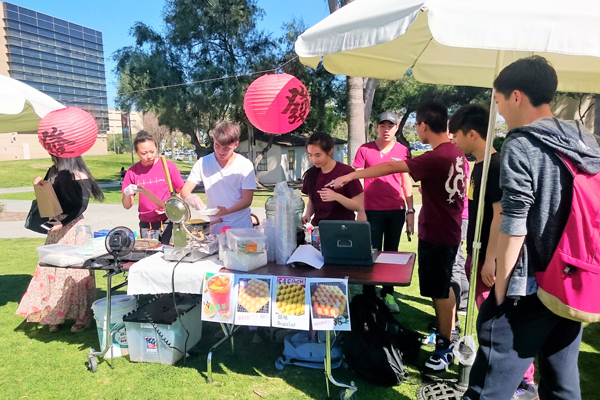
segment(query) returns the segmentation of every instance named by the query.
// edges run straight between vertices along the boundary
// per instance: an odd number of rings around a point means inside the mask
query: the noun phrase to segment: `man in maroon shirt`
[[[421,142],[431,145],[433,150],[413,159],[384,163],[345,175],[330,182],[336,189],[356,179],[376,177],[396,173],[409,172],[415,181],[421,181],[422,193],[422,206],[418,221],[418,231],[419,241],[418,248],[420,292],[422,296],[432,297],[439,328],[439,332],[436,339],[436,349],[430,358],[425,362],[425,368],[432,372],[447,370],[454,360],[452,352],[451,334],[456,312],[456,301],[454,293],[451,289],[451,278],[452,268],[461,238],[462,214],[466,192],[464,166],[467,161],[460,150],[451,143],[447,135],[447,108],[441,104],[436,102],[426,102],[419,106],[416,114],[416,129]]]

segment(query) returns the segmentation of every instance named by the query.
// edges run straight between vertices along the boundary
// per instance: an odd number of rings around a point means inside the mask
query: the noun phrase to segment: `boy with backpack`
[[[465,154],[471,154],[476,160],[472,170],[470,182],[468,186],[468,213],[469,217],[467,231],[467,258],[465,266],[468,278],[470,277],[473,263],[473,253],[479,200],[481,195],[481,186],[488,129],[489,113],[486,108],[475,104],[469,104],[460,108],[449,120],[449,131],[452,135],[452,142]],[[496,268],[497,241],[502,215],[502,191],[500,187],[500,154],[492,147],[485,193],[485,200],[481,226],[477,267],[477,272],[475,282],[475,299],[478,309],[487,297],[495,280]],[[513,397],[514,400],[534,400],[538,398],[537,388],[534,384],[534,367],[533,362],[525,374],[522,381],[517,388]]]
[[[509,129],[501,154],[500,185],[502,191],[502,219],[497,247],[497,265],[495,285],[481,307],[477,323],[479,347],[469,380],[469,387],[463,398],[468,400],[485,399],[510,399],[528,367],[537,355],[540,375],[539,392],[541,399],[581,399],[578,368],[577,362],[582,330],[581,323],[554,314],[540,300],[537,294],[538,284],[536,277],[545,271],[560,240],[571,209],[573,189],[573,177],[557,153],[564,155],[580,169],[593,175],[600,171],[600,149],[593,136],[580,123],[555,120],[549,105],[557,88],[557,74],[544,57],[532,56],[514,62],[502,70],[494,82],[495,98],[499,114],[503,116]]]
[[[451,288],[451,275],[454,262],[461,239],[462,213],[464,208],[465,186],[465,174],[464,165],[468,162],[458,148],[451,143],[447,133],[447,107],[437,102],[430,101],[422,104],[416,109],[416,129],[421,142],[431,144],[433,150],[414,158],[403,161],[394,161],[380,164],[342,176],[330,182],[329,185],[338,188],[355,179],[376,177],[396,173],[409,172],[415,181],[421,181],[422,191],[422,206],[418,221],[419,225],[418,230],[419,239],[418,248],[420,295],[432,298],[439,329],[436,339],[436,350],[425,363],[425,369],[429,372],[440,372],[446,370],[454,361],[451,338],[456,312],[456,301],[454,292]]]

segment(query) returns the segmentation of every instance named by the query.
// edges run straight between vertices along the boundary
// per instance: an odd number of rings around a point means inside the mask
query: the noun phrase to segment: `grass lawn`
[[[219,325],[208,323],[203,324],[203,340],[191,350],[187,362],[181,360],[172,366],[150,363],[129,363],[127,356],[114,360],[112,370],[104,361],[99,365],[97,373],[93,374],[85,369],[86,355],[90,347],[98,348],[98,337],[93,327],[80,334],[73,334],[69,330],[70,323],[56,334],[50,334],[47,328],[24,322],[23,318],[14,314],[18,303],[35,269],[37,258],[35,247],[44,243],[37,239],[0,239],[0,252],[4,255],[0,269],[0,320],[0,335],[3,339],[4,350],[0,352],[0,398],[12,399],[27,398],[54,399],[154,399],[177,398],[259,399],[258,393],[268,399],[326,399],[326,389],[323,371],[291,366],[279,371],[274,367],[275,359],[282,354],[282,345],[269,342],[252,344],[247,329],[241,329],[236,337],[236,354],[232,355],[228,347],[221,346],[213,356],[213,375],[215,383],[206,384],[206,354],[215,341],[213,336]],[[583,399],[598,399],[597,378],[600,374],[600,324],[585,326],[579,361]],[[418,296],[418,278],[415,272],[411,287],[396,289],[396,296],[400,301],[399,319],[404,325],[424,333],[433,317],[431,301]],[[339,381],[348,383],[353,379],[359,388],[358,394],[360,400],[377,399],[416,399],[415,392],[421,381],[419,371],[410,365],[410,376],[407,382],[393,388],[381,388],[367,384],[342,368],[334,370],[333,376]],[[106,280],[97,273],[98,298],[104,297]],[[401,244],[401,250],[416,251],[416,241]],[[427,358],[429,349],[424,348],[420,357],[421,364]],[[331,386],[333,398],[337,398],[338,389]],[[457,378],[456,365],[449,377]]]

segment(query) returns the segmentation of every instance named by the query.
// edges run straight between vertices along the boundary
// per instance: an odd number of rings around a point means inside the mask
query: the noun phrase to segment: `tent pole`
[[[467,311],[466,324],[464,336],[472,336],[475,310],[475,293],[477,278],[478,262],[481,245],[481,227],[483,218],[485,193],[486,189],[490,162],[495,131],[497,108],[496,103],[494,99],[495,89],[492,87],[486,145],[478,205],[477,210],[475,233],[473,247],[472,263]],[[460,364],[459,378],[458,387],[466,389],[468,386],[468,378],[472,366]],[[505,52],[501,49],[497,54],[494,79],[497,77],[503,65]]]

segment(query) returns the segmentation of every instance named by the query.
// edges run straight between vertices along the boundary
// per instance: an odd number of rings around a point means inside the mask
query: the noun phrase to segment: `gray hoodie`
[[[500,231],[510,235],[527,237],[510,279],[507,296],[516,297],[532,294],[536,292],[535,272],[545,270],[557,246],[567,220],[571,207],[573,178],[556,152],[560,153],[572,160],[577,167],[591,174],[600,173],[600,149],[594,137],[586,128],[576,121],[562,121],[552,118],[541,118],[526,126],[514,129],[509,132],[502,148],[501,155],[500,185],[503,191],[502,205],[503,215]]]

